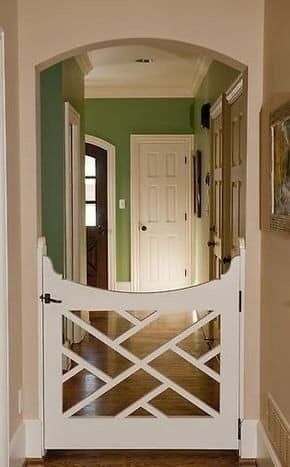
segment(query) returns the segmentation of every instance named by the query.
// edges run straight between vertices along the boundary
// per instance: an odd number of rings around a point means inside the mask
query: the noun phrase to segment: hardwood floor
[[[219,412],[219,383],[172,351],[168,350],[150,363],[152,367]],[[160,385],[159,381],[143,370],[139,370],[100,397],[77,412],[74,416],[114,416],[141,397]],[[200,313],[179,311],[159,318],[134,335],[123,342],[122,346],[138,357],[143,358],[190,326],[196,321],[209,313],[205,311]],[[73,344],[72,351],[113,378],[120,374],[132,365],[130,361],[88,333],[80,344]],[[103,386],[104,382],[86,370],[82,370],[63,384],[63,410],[65,411]],[[188,354],[198,358],[212,348],[220,343],[218,319],[216,319],[188,337],[177,345]],[[168,416],[206,416],[204,412],[171,389],[168,389],[151,400],[151,405]],[[90,312],[90,322],[97,329],[112,339],[116,338],[128,330],[133,325],[113,311],[100,312]],[[218,355],[206,364],[218,374],[220,371],[220,363]],[[141,321],[149,315],[147,311],[141,312],[130,312]],[[131,416],[153,416],[143,409],[137,409]]]
[[[42,465],[49,467],[148,467],[159,467],[163,466],[172,467],[205,467],[209,466],[226,467],[242,464],[244,467],[256,465],[255,461],[243,461],[240,463],[235,452],[203,452],[181,451],[102,451],[100,452],[50,452],[45,459],[43,464],[27,463],[27,466],[32,466],[36,467]]]

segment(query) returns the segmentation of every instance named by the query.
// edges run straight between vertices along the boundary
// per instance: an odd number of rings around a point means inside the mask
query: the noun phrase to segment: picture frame
[[[202,214],[201,207],[201,191],[202,193],[201,186],[201,168],[202,154],[200,150],[197,150],[195,155],[193,157],[193,161],[192,165],[193,169],[193,212],[196,217],[201,218]]]
[[[270,114],[270,153],[271,157],[270,184],[270,191],[271,195],[270,204],[270,229],[276,231],[285,231],[290,232],[290,102],[286,103]]]

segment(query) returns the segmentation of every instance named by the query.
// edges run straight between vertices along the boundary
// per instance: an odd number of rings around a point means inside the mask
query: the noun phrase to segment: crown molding
[[[99,86],[91,82],[85,84],[85,98],[89,99],[98,98],[192,98],[192,91],[190,88],[166,87],[161,88],[161,87],[152,88],[148,87],[105,87]]]
[[[215,102],[212,106],[210,110],[210,115],[212,119],[216,119],[222,112],[222,105],[223,101],[222,94]]]
[[[230,104],[232,104],[241,96],[243,92],[244,82],[244,75],[242,74],[238,76],[238,77],[226,92],[225,94],[227,102]]]
[[[80,55],[74,58],[85,76],[86,75],[93,69],[93,66],[89,57],[87,53],[83,53],[85,54]]]

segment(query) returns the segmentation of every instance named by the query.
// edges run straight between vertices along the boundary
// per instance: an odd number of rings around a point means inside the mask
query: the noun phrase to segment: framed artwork
[[[270,114],[271,150],[271,177],[270,179],[271,199],[270,226],[272,230],[290,231],[290,102],[289,102]]]
[[[200,150],[199,152],[199,149],[193,157],[193,165],[192,163],[193,171],[193,211],[196,216],[200,218],[201,216],[201,159],[202,155]]]

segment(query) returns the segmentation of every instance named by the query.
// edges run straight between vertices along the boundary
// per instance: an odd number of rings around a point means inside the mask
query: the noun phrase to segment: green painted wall
[[[64,150],[65,145],[64,136],[64,102],[68,100],[80,114],[82,129],[82,154],[84,154],[84,79],[81,71],[74,59],[68,59],[41,72],[40,79],[41,113],[41,146],[42,168],[42,233],[46,238],[49,256],[52,260],[56,271],[62,273],[64,269],[64,225],[65,219],[64,164],[65,155]]]
[[[131,98],[133,99],[85,99],[85,129],[86,133],[103,139],[115,145],[116,149],[116,204],[117,208],[116,219],[117,241],[117,281],[130,281],[130,134],[189,134],[193,133],[191,122],[193,99],[187,98],[178,98],[166,99],[162,98],[144,99]],[[126,210],[118,210],[118,199],[126,199]]]
[[[42,72],[40,78],[41,104],[41,139],[42,173],[42,231],[47,241],[48,255],[52,260],[55,268],[57,272],[63,272],[64,242],[64,193],[63,189],[64,173],[64,110],[62,88],[62,64],[58,64]]]
[[[196,279],[198,283],[206,282],[209,278],[209,255],[207,243],[209,236],[209,214],[206,210],[208,196],[207,192],[207,188],[204,182],[205,177],[210,168],[210,130],[201,128],[200,121],[200,116],[201,106],[209,101],[212,105],[220,95],[225,92],[237,77],[239,72],[219,62],[214,61],[211,65],[195,97],[194,116],[195,140],[195,147],[202,151],[202,218],[195,218],[195,247],[193,252],[197,275]]]

